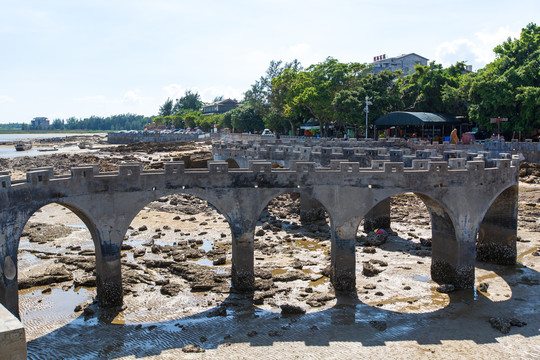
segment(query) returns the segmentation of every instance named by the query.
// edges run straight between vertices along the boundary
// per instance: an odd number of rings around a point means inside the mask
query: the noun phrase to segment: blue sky
[[[50,119],[128,113],[155,115],[166,98],[179,98],[188,89],[200,92],[203,102],[220,95],[240,100],[245,92],[265,71],[271,60],[291,61],[296,58],[306,67],[331,56],[343,62],[371,62],[375,55],[393,56],[413,52],[447,66],[458,61],[467,61],[476,71],[494,58],[492,48],[509,37],[518,37],[521,29],[531,22],[539,23],[540,0],[522,1],[429,1],[259,0],[247,1],[99,0],[70,0],[28,1],[0,0],[0,123],[28,122],[35,116],[46,116]]]

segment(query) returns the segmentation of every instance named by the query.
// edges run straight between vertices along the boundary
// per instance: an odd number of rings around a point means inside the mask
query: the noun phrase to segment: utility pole
[[[366,106],[365,106],[366,120],[365,138],[367,141],[368,135],[368,119],[369,109],[369,105],[372,105],[372,103],[369,96],[366,96],[365,99]]]

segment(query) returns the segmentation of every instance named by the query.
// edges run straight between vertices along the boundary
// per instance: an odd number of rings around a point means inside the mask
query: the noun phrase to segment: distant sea
[[[36,145],[39,145],[38,139],[58,138],[62,138],[74,136],[92,136],[97,134],[95,133],[48,133],[34,134],[30,133],[12,134],[2,134],[0,131],[0,158],[12,158],[26,156],[46,155],[50,154],[72,152],[78,152],[80,149],[76,146],[71,146],[63,147],[61,142],[57,144],[58,151],[49,151],[41,152]],[[35,145],[32,149],[25,151],[16,151],[14,145],[3,144],[17,142],[19,141],[26,142],[31,142]],[[49,143],[42,146],[50,148],[56,145]]]

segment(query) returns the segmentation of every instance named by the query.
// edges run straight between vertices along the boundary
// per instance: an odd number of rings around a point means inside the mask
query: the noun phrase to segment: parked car
[[[264,129],[262,133],[262,135],[274,135],[272,131],[269,129]]]

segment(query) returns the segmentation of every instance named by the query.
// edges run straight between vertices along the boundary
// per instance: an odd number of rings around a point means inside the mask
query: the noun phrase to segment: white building
[[[388,58],[384,55],[374,57],[374,61],[372,62],[374,74],[384,70],[392,70],[390,71],[402,70],[404,76],[414,72],[414,66],[418,64],[423,65],[427,65],[429,59],[423,57],[415,53],[411,53],[393,57],[388,57]]]

